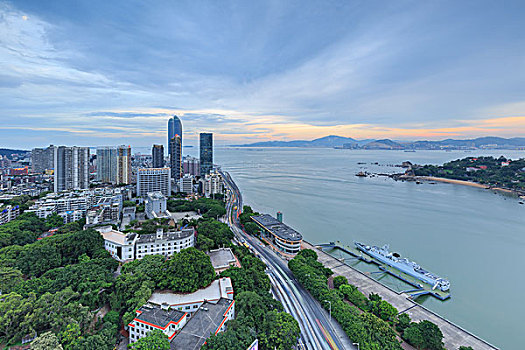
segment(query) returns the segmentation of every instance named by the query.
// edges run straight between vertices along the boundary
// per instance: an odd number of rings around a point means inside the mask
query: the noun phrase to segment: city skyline
[[[514,137],[525,134],[524,47],[522,16],[525,4],[518,2],[495,3],[419,2],[374,3],[340,2],[327,7],[325,3],[305,2],[299,11],[289,2],[207,4],[158,2],[155,6],[129,2],[72,4],[68,2],[1,1],[0,48],[2,102],[0,106],[0,125],[4,147],[29,149],[56,143],[84,146],[132,144],[137,148],[166,143],[166,119],[178,115],[185,125],[184,144],[197,146],[199,132],[214,132],[217,146],[271,140],[313,139],[332,134],[356,138],[388,138],[400,140],[463,138],[486,136]]]

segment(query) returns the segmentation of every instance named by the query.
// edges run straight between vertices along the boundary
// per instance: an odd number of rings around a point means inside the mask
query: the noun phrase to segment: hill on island
[[[438,141],[413,141],[403,142],[386,139],[377,140],[371,139],[359,140],[349,137],[344,137],[335,135],[331,135],[312,140],[274,141],[258,142],[249,144],[231,145],[237,147],[287,147],[310,148],[351,148],[355,149],[400,150],[406,149],[410,150],[439,149],[473,149],[477,148],[508,149],[525,148],[525,138],[520,138],[482,137],[474,139],[466,139],[462,140],[456,139],[449,139]]]

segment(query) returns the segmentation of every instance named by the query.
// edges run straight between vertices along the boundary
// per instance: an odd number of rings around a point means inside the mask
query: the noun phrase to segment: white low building
[[[162,255],[168,257],[179,252],[183,249],[194,246],[194,242],[195,233],[193,228],[184,229],[180,231],[164,232],[159,228],[155,234],[142,234],[132,233],[126,234],[112,229],[112,225],[94,228],[103,236],[105,243],[105,248],[111,255],[115,259],[122,262],[137,259],[141,259],[147,255]]]
[[[193,293],[175,293],[169,290],[163,291],[155,291],[148,301],[148,303],[158,305],[167,305],[171,308],[186,312],[194,312],[198,310],[204,302],[215,303],[222,299],[234,300],[234,293],[232,283],[230,277],[224,277],[213,281],[208,287],[200,289]]]
[[[105,243],[105,248],[111,255],[115,259],[121,262],[135,259],[135,243],[137,239],[137,234],[135,233],[126,234],[115,230],[113,230],[112,226],[103,226],[95,229],[103,236]]]
[[[183,249],[193,247],[195,242],[195,232],[193,228],[190,228],[179,231],[169,232],[165,232],[161,229],[157,230],[156,234],[142,234],[137,238],[136,245],[136,258],[140,259],[147,255],[163,255],[167,257],[179,252]]]
[[[148,333],[154,330],[161,330],[168,338],[171,341],[180,330],[186,325],[188,313],[183,312],[155,305],[145,304],[136,311],[136,317],[128,324],[129,328],[129,342],[132,343],[148,335]]]

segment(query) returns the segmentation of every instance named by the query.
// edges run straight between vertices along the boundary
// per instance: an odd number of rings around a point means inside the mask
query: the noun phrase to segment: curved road
[[[319,303],[297,281],[288,267],[285,261],[281,258],[270,248],[265,247],[260,241],[246,234],[243,230],[238,219],[243,203],[240,191],[228,172],[220,171],[230,194],[227,205],[227,222],[238,241],[247,243],[259,258],[267,265],[267,270],[272,286],[272,291],[276,298],[281,301],[286,311],[290,313],[299,323],[301,330],[300,349],[320,349],[325,350],[354,349],[345,334],[344,343],[338,338],[326,312]]]

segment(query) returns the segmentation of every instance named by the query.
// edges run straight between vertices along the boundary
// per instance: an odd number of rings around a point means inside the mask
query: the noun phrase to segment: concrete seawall
[[[461,346],[470,346],[475,350],[497,350],[498,348],[435,313],[410,299],[407,294],[397,292],[385,286],[363,273],[345,264],[307,242],[303,240],[303,248],[316,250],[319,260],[326,267],[330,268],[334,272],[334,276],[345,276],[351,284],[355,285],[360,291],[366,295],[373,293],[377,293],[385,300],[394,306],[400,312],[404,312],[409,315],[413,321],[428,320],[438,325],[444,336],[444,344],[446,349],[451,350],[456,350]]]

